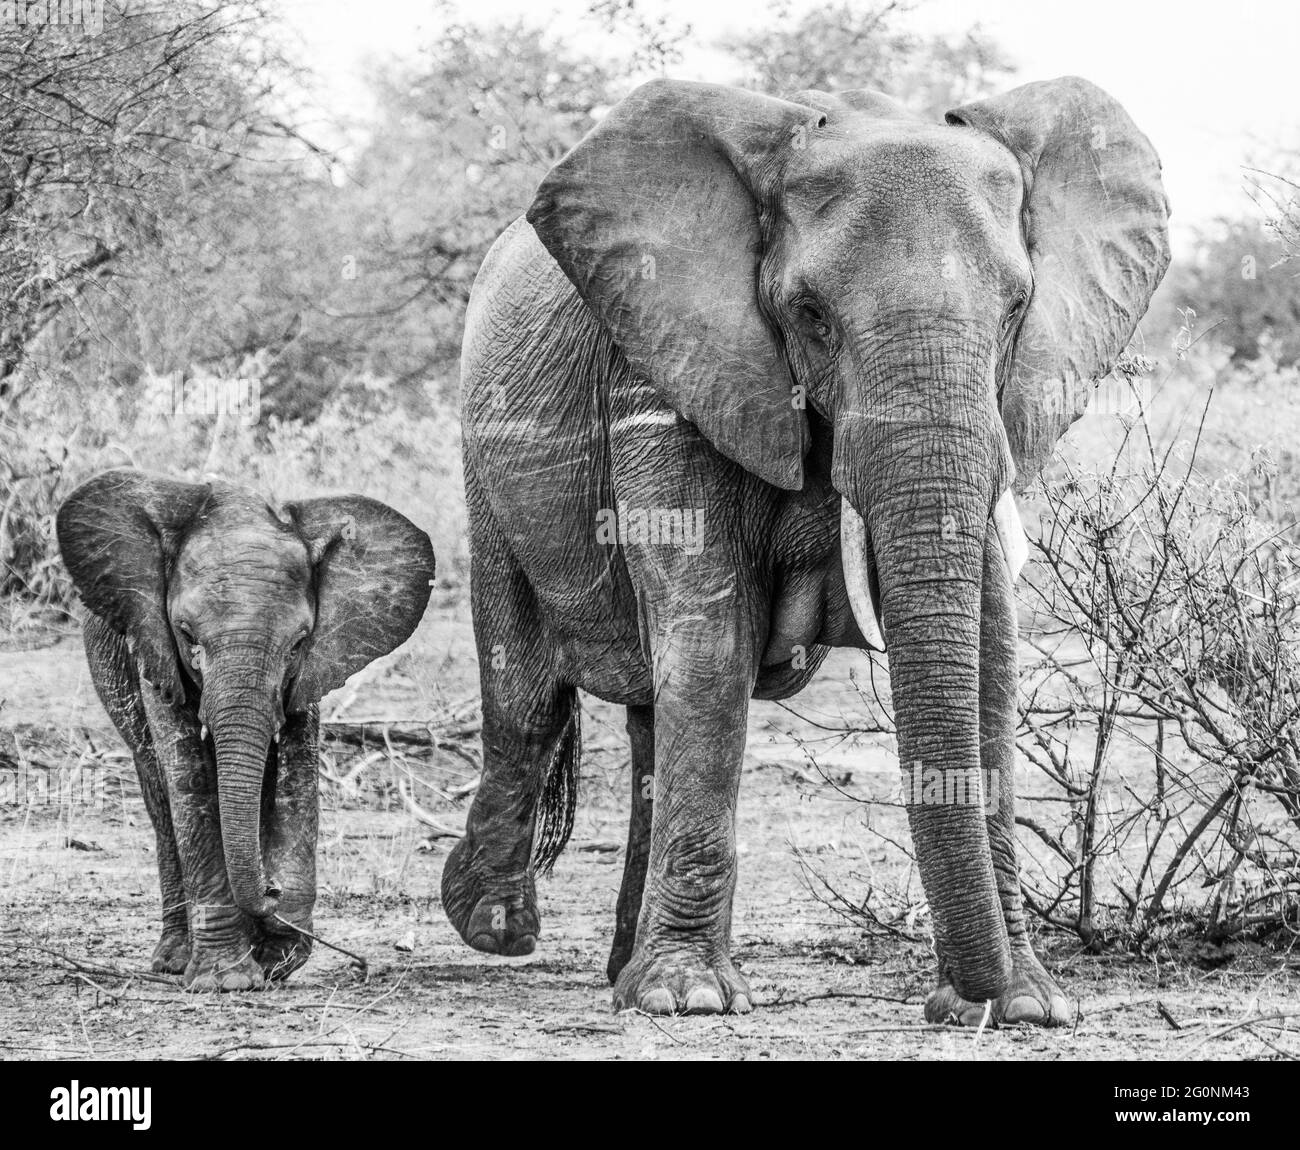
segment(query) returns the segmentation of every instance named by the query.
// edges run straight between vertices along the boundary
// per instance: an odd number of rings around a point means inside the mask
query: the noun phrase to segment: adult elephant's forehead
[[[1010,151],[984,133],[915,119],[889,120],[856,113],[810,135],[807,147],[792,150],[783,181],[790,206],[819,212],[847,196],[884,195],[933,198],[947,193],[961,199],[977,197],[1002,214],[1018,211],[1023,193],[1023,176],[1018,162]]]

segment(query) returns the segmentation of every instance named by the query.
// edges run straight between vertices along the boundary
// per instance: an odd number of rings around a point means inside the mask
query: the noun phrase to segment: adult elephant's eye
[[[1013,330],[1020,320],[1023,314],[1028,301],[1028,294],[1020,291],[1015,297],[1004,319],[1003,326],[1003,333],[1005,334]]]
[[[831,325],[820,305],[814,300],[804,297],[797,302],[796,308],[805,325],[820,339],[827,339],[831,333]]]

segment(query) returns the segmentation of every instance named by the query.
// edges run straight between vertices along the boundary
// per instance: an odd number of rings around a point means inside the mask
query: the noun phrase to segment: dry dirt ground
[[[925,1025],[920,1005],[931,982],[931,957],[924,942],[863,928],[835,911],[826,884],[856,904],[875,886],[916,893],[920,886],[891,840],[906,833],[891,799],[895,770],[885,739],[836,731],[853,712],[864,657],[838,653],[813,688],[790,705],[755,704],[739,812],[741,874],[735,912],[734,951],[756,994],[750,1016],[666,1019],[613,1013],[604,971],[621,866],[629,781],[617,709],[594,703],[585,714],[582,801],[572,844],[540,891],[544,935],[534,956],[509,960],[480,955],[463,946],[443,916],[437,891],[449,840],[433,839],[402,805],[397,786],[402,772],[441,821],[462,823],[468,798],[445,796],[472,781],[473,736],[430,758],[394,748],[341,754],[332,772],[353,775],[349,789],[324,784],[317,932],[369,961],[365,978],[339,953],[318,947],[307,967],[269,992],[223,996],[189,995],[172,979],[147,973],[159,904],[151,831],[126,754],[90,689],[78,636],[66,631],[0,639],[0,756],[87,763],[100,773],[102,798],[10,793],[0,811],[0,1056],[23,1059],[95,1058],[244,1059],[569,1058],[1220,1059],[1273,1058],[1300,1055],[1300,1035],[1267,1018],[1293,1006],[1300,967],[1287,954],[1249,953],[1213,970],[1167,958],[1095,957],[1064,936],[1038,939],[1047,966],[1081,1004],[1075,1026],[1065,1030],[967,1030]],[[448,715],[472,700],[476,681],[471,637],[462,612],[447,602],[431,613],[410,647],[364,673],[360,685],[329,702],[348,718]],[[926,925],[902,918],[897,929],[923,937]]]

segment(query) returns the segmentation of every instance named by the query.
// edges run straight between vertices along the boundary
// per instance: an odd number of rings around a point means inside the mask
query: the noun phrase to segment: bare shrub
[[[1267,422],[1255,414],[1249,427],[1216,413],[1213,382],[1166,379],[1151,399],[1137,363],[1115,383],[1129,398],[1083,433],[1021,502],[1034,552],[1021,584],[1022,706],[1016,787],[1023,894],[1041,923],[1074,933],[1093,950],[1112,945],[1144,949],[1189,937],[1216,943],[1242,936],[1289,946],[1300,927],[1300,557],[1291,522],[1276,522],[1278,465],[1274,451],[1238,445]],[[903,830],[903,807],[895,785],[889,795],[844,794],[862,807],[868,865],[832,875],[814,859],[800,854],[810,889],[825,905],[871,932],[918,938],[927,910]],[[857,683],[857,718],[836,731],[868,742],[893,732],[888,691],[874,661],[869,681]],[[1195,376],[1208,366],[1198,359],[1180,372]],[[1241,392],[1234,392],[1228,408],[1240,414]],[[1212,474],[1199,466],[1208,444]],[[1237,467],[1222,464],[1235,451]]]
[[[1140,943],[1185,927],[1219,940],[1244,931],[1293,930],[1296,925],[1300,800],[1297,748],[1300,672],[1296,643],[1300,556],[1283,528],[1264,517],[1251,493],[1268,461],[1252,456],[1238,469],[1210,479],[1196,464],[1210,393],[1192,439],[1159,446],[1137,388],[1137,413],[1127,424],[1121,450],[1102,468],[1071,467],[1042,485],[1043,529],[1026,585],[1034,611],[1024,636],[1039,656],[1022,669],[1025,696],[1020,748],[1033,767],[1030,797],[1017,821],[1032,835],[1022,880],[1030,906],[1045,919],[1073,930],[1091,946],[1115,937]]]

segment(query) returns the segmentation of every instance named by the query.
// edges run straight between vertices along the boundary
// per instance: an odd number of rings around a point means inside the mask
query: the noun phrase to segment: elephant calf
[[[156,833],[164,928],[152,959],[155,971],[179,973],[193,990],[252,990],[303,965],[310,951],[311,916],[315,898],[318,701],[354,673],[404,642],[420,623],[436,564],[428,536],[387,505],[355,494],[272,506],[247,489],[224,483],[195,485],[124,468],[101,473],[74,491],[58,512],[57,533],[62,556],[88,609],[84,638],[92,678],[103,705],[133,752],[145,802]]]

